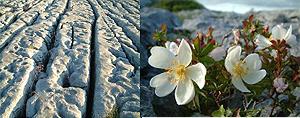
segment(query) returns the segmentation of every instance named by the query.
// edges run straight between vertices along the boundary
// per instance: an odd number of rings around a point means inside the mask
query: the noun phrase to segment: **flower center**
[[[175,64],[176,65],[172,68],[168,69],[168,71],[166,71],[174,77],[171,79],[170,78],[170,82],[175,84],[176,83],[179,81],[181,81],[185,79],[185,75],[186,69],[184,65],[180,65],[179,63],[179,65]]]
[[[183,65],[179,65],[175,68],[176,78],[180,80],[181,80],[185,78],[185,66]]]
[[[236,76],[241,76],[239,77],[246,75],[247,71],[247,69],[243,67],[244,62],[241,61],[237,63],[233,68],[233,72],[234,72]]]

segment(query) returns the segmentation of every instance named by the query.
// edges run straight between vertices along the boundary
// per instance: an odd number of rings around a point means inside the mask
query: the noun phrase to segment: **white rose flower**
[[[202,63],[198,63],[194,65],[188,66],[192,60],[192,52],[190,47],[188,43],[184,40],[182,40],[175,54],[168,49],[160,46],[156,46],[151,49],[151,55],[148,60],[149,64],[154,67],[164,69],[168,71],[160,74],[153,77],[150,81],[150,86],[155,88],[155,94],[160,97],[163,97],[169,94],[176,88],[175,93],[175,99],[178,105],[183,105],[189,103],[193,98],[195,94],[194,86],[192,81],[194,81],[201,90],[204,86],[205,82],[206,68]]]
[[[291,24],[288,30],[284,29],[282,25],[276,25],[276,26],[272,28],[272,34],[270,38],[268,39],[261,35],[257,35],[256,41],[255,42],[258,46],[257,50],[258,49],[263,49],[272,45],[271,40],[285,40],[287,44],[291,47],[289,51],[290,51],[291,55],[296,56],[294,57],[299,57],[300,55],[300,42],[298,41],[297,40],[295,35],[292,35],[292,26]]]
[[[241,61],[240,59],[241,57],[241,48],[240,46],[236,46],[229,49],[228,54],[225,59],[225,67],[230,74],[232,75],[231,80],[232,78],[232,83],[236,88],[242,92],[250,92],[244,84],[244,82],[248,83],[249,84],[253,84],[257,83],[263,79],[266,75],[266,71],[264,69],[260,69],[262,65],[261,60],[260,60],[258,55],[254,53],[253,54],[249,54],[245,59]]]

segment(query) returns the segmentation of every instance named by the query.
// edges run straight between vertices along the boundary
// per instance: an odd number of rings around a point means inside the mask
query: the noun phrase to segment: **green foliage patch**
[[[206,8],[203,5],[199,3],[194,0],[159,0],[153,4],[152,7],[161,8],[166,9],[172,12],[176,12],[184,10],[188,10],[201,9]]]

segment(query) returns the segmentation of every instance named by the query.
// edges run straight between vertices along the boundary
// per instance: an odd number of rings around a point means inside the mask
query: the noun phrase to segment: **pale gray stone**
[[[75,118],[96,116],[105,117],[140,117],[139,108],[139,78],[140,74],[139,69],[139,47],[140,43],[139,32],[139,0],[124,1],[84,0],[6,0],[0,3],[0,93],[0,117],[30,117],[41,118],[45,117],[70,118]],[[88,100],[94,100],[90,106]],[[89,85],[96,85],[95,90]],[[92,79],[96,81],[93,83],[89,82]],[[90,97],[95,93],[94,98]],[[90,110],[89,114],[86,110]]]
[[[139,54],[138,50],[139,42],[139,28],[137,27],[139,23],[134,21],[139,20],[139,16],[137,7],[139,2],[132,0],[128,2],[105,1],[101,1],[100,0],[98,4],[95,0],[90,0],[96,12],[99,12],[97,21],[96,25],[95,46],[95,56],[98,60],[95,60],[96,75],[95,82],[96,83],[95,88],[93,110],[93,117],[110,117],[115,116],[119,113],[119,117],[140,117],[140,113],[138,112],[140,99],[139,98],[140,91],[139,90]],[[124,8],[116,7],[121,4],[128,7]],[[129,11],[134,11],[129,15]],[[114,3],[116,6],[113,6]]]

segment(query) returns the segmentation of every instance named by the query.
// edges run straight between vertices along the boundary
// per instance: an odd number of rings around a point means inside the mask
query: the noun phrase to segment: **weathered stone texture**
[[[96,1],[94,0],[90,2],[95,5],[94,6],[95,11],[99,12],[96,25],[95,46],[95,57],[99,57],[95,62],[96,67],[95,91],[93,109],[93,117],[108,117],[117,115],[120,117],[140,117],[139,108],[140,94],[139,87],[140,83],[139,60],[140,56],[138,51],[139,41],[139,5],[139,1],[126,1],[122,2],[114,1]]]
[[[70,118],[91,117],[140,117],[139,110],[139,75],[140,61],[139,45],[140,41],[139,34],[139,1],[137,0],[73,0],[6,0],[0,2],[0,112],[0,117],[33,117],[37,118],[46,117],[66,117]]]

